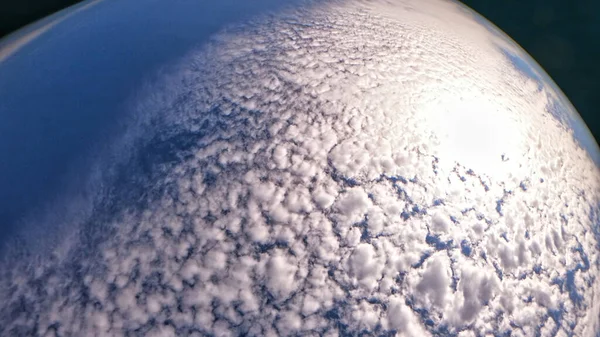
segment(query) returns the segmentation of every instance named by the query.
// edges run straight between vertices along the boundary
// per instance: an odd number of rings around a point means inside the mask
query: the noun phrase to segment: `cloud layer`
[[[152,120],[147,135],[112,193],[113,200],[82,225],[79,239],[64,252],[50,257],[23,256],[17,261],[6,261],[1,277],[0,335],[158,335],[353,335],[366,334],[412,336],[445,335],[472,336],[509,333],[513,336],[593,336],[597,328],[598,225],[598,170],[571,132],[547,110],[555,93],[524,76],[499,49],[507,44],[472,18],[472,14],[452,3],[417,0],[398,2],[335,1],[273,14],[223,30],[207,45],[185,58],[175,72],[150,89],[136,112]]]

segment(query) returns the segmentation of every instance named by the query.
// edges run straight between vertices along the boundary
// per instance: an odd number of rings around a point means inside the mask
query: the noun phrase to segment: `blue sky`
[[[50,27],[0,62],[0,154],[3,158],[0,163],[0,238],[10,231],[16,220],[55,196],[76,179],[69,171],[77,172],[76,166],[83,164],[92,155],[91,151],[107,141],[118,119],[126,112],[128,105],[142,83],[151,79],[162,66],[174,62],[192,48],[200,46],[210,35],[228,22],[263,9],[274,1],[261,1],[259,5],[248,5],[232,0],[220,1],[210,7],[199,2],[150,0],[144,4],[143,16],[137,2],[128,0],[122,1],[105,0],[87,9],[66,17],[60,14],[54,17],[61,22],[46,22]],[[29,30],[39,29],[38,25],[33,25]]]

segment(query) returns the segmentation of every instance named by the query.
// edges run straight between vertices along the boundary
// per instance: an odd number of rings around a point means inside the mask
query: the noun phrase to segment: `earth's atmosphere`
[[[25,228],[5,243],[0,279],[0,335],[81,336],[143,335],[154,336],[394,335],[409,336],[597,336],[600,300],[597,279],[599,272],[600,173],[595,163],[600,151],[569,101],[531,58],[492,25],[457,3],[433,0],[363,1],[307,1],[232,22],[213,32],[186,55],[172,60],[136,90],[108,141],[88,154],[90,159],[78,166],[77,183],[19,224]]]

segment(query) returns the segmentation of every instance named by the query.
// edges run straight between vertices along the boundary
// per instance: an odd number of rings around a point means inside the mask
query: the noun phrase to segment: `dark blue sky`
[[[229,21],[265,8],[275,1],[261,1],[259,6],[232,0],[221,1],[209,8],[200,1],[177,0],[173,1],[149,0],[141,8],[139,2],[128,0],[105,0],[60,22],[0,63],[0,161],[0,239],[13,229],[17,220],[62,192],[65,186],[77,178],[67,173],[93,155],[91,151],[106,142],[119,117],[123,116],[131,99],[144,81],[149,81],[160,67],[175,61],[189,50],[202,44],[208,36]]]
[[[573,130],[573,135],[576,140],[589,154],[600,168],[600,153],[594,137],[584,122],[576,112],[574,113],[574,108],[565,96],[564,99],[552,99],[551,104],[547,107],[548,111],[557,119],[568,123],[568,127]],[[549,77],[544,74],[542,69],[536,64],[526,60],[506,50],[503,52],[516,68],[525,75],[536,81],[539,86],[539,90],[552,90],[558,93],[563,93],[560,89]]]
[[[460,0],[491,21],[520,44],[543,68],[566,94],[586,122],[596,139],[600,139],[600,115],[597,110],[600,105],[600,95],[597,94],[600,89],[600,62],[600,15],[600,2],[593,0],[567,1],[563,0],[527,1],[518,0]]]

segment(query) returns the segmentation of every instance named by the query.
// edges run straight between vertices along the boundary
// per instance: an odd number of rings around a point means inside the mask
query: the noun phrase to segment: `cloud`
[[[85,237],[71,247],[67,258],[20,256],[18,260],[4,261],[0,314],[0,332],[16,335],[55,334],[70,335],[287,335],[390,334],[417,336],[453,334],[475,336],[496,333],[590,336],[595,332],[598,264],[597,240],[592,229],[599,190],[597,167],[562,124],[546,111],[547,95],[535,89],[485,35],[490,33],[453,4],[430,1],[405,1],[399,6],[378,2],[349,1],[315,4],[227,28],[209,44],[189,55],[157,88],[169,88],[168,92],[150,93],[137,112],[148,128],[127,168],[131,170],[112,191],[115,202],[98,209],[89,223],[103,226],[105,237]]]

